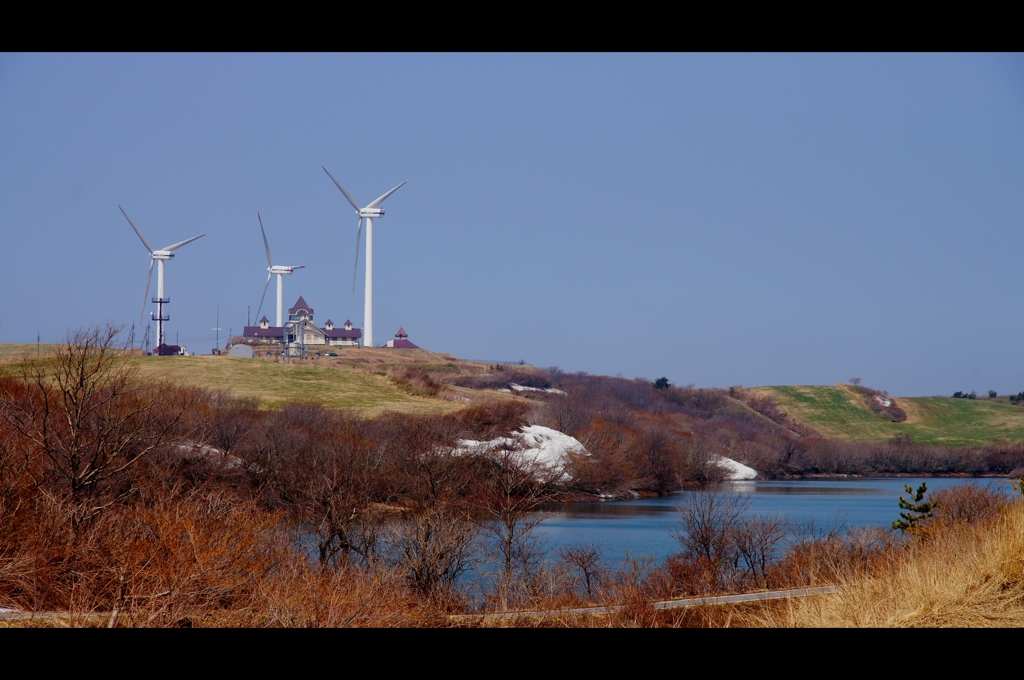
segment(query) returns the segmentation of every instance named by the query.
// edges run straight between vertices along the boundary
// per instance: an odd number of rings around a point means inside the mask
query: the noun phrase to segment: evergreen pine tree
[[[910,501],[900,495],[899,502],[899,507],[907,512],[900,512],[901,519],[892,523],[892,529],[907,532],[919,528],[923,521],[933,516],[934,502],[923,500],[927,490],[926,483],[922,483],[915,492],[909,485],[905,485],[905,490],[910,496]]]

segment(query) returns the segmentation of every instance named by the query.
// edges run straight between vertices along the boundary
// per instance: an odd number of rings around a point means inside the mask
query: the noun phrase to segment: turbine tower
[[[294,270],[305,267],[304,265],[298,266],[274,266],[272,262],[272,256],[259,212],[258,216],[269,265],[268,270],[269,274],[257,313],[258,318],[271,279],[275,274],[278,276],[277,287],[277,307],[276,326],[283,327],[283,275],[290,275]]]
[[[357,238],[353,284],[353,293],[355,288],[362,221],[366,220],[367,239],[366,248],[366,264],[364,302],[364,346],[373,347],[372,300],[372,222],[373,218],[382,218],[385,212],[383,208],[377,207],[388,197],[408,181],[404,181],[364,207],[360,207],[356,201],[328,171],[322,166],[325,171],[356,211],[358,217],[357,228]]]
[[[144,312],[154,263],[158,264],[158,284],[157,297],[152,299],[153,303],[157,304],[157,316],[152,319],[157,321],[158,329],[158,338],[157,347],[164,345],[164,322],[169,320],[169,316],[165,316],[163,307],[170,302],[169,298],[165,298],[164,279],[164,262],[174,258],[176,249],[206,235],[201,234],[159,250],[154,250],[147,238],[139,228],[133,222],[121,206],[118,206],[149,252],[152,260],[148,271],[143,303],[140,315],[140,327]]]

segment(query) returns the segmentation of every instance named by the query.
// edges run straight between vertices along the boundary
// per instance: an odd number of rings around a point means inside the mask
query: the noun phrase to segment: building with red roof
[[[419,347],[408,340],[408,335],[401,326],[399,330],[395,335],[394,339],[387,341],[384,347],[393,348],[398,348],[415,349]]]
[[[264,316],[260,319],[258,326],[245,326],[243,332],[243,336],[248,344],[304,343],[307,347],[316,345],[339,346],[358,346],[362,337],[361,329],[353,328],[351,321],[347,320],[342,328],[336,328],[329,318],[322,329],[313,322],[314,311],[301,295],[296,302],[288,311],[288,321],[284,327],[270,326],[268,317]]]

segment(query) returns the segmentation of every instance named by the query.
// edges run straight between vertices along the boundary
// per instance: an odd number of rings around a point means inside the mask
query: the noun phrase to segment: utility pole
[[[219,354],[219,330],[221,330],[219,326],[219,304],[217,307],[217,315],[216,328],[212,329],[216,331],[216,346],[215,348]]]
[[[40,334],[37,330],[37,356],[41,355],[40,354]]]
[[[251,326],[251,305],[250,305],[248,306],[247,307],[247,326]]]

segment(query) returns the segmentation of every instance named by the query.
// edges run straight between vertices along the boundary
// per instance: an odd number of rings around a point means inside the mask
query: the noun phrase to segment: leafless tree
[[[39,485],[54,484],[66,491],[77,507],[73,522],[76,527],[133,489],[125,473],[142,458],[162,445],[181,441],[187,433],[179,432],[179,426],[186,411],[199,397],[186,391],[164,389],[160,386],[144,386],[137,380],[135,364],[120,355],[115,340],[121,328],[108,326],[69,333],[65,342],[48,360],[23,360],[19,370],[25,390],[12,390],[6,382],[0,393],[0,416],[30,444],[31,454],[44,458],[46,478],[36,480]]]
[[[777,517],[753,517],[740,522],[734,531],[733,541],[742,571],[737,575],[736,580],[744,585],[760,588],[770,587],[768,581],[771,566],[779,557],[779,549],[786,537],[787,529],[785,521]]]
[[[477,503],[487,519],[482,528],[490,535],[500,563],[498,590],[499,606],[506,610],[516,599],[516,585],[522,585],[531,568],[538,563],[544,553],[533,532],[543,519],[534,513],[539,504],[551,499],[564,472],[561,466],[548,464],[527,450],[521,437],[512,437],[506,444],[495,447],[485,454],[481,472],[477,477]]]
[[[479,533],[478,524],[462,511],[449,503],[441,502],[408,513],[404,518],[387,523],[384,528],[383,555],[390,566],[404,573],[413,589],[423,595],[439,599],[451,598],[459,578],[472,566],[476,540]]]
[[[740,558],[736,543],[736,533],[743,521],[743,516],[749,504],[749,499],[730,492],[718,492],[714,487],[706,486],[685,494],[684,501],[679,507],[680,527],[670,531],[683,548],[682,557],[695,567],[698,582],[693,585],[711,591],[723,591],[730,587]]]
[[[560,557],[566,563],[578,571],[582,581],[587,599],[593,599],[594,587],[599,586],[603,580],[607,571],[602,564],[602,549],[599,544],[591,543],[582,543],[565,546],[557,552]]]

